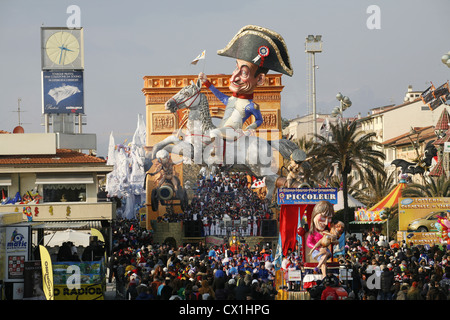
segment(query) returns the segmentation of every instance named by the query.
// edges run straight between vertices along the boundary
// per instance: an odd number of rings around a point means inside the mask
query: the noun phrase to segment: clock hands
[[[60,53],[59,64],[61,64],[61,60],[63,57],[63,53],[64,51],[64,55],[63,64],[66,56],[66,51],[70,51],[73,52],[74,50],[69,49],[63,45],[58,47],[61,51]]]

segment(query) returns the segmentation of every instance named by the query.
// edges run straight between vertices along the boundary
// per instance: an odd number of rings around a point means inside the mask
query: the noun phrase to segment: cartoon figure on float
[[[323,237],[330,233],[331,230],[330,225],[333,217],[335,213],[333,205],[327,201],[319,201],[314,207],[311,214],[311,224],[309,232],[306,235],[306,245],[309,250],[306,254],[305,258],[310,257],[318,263],[315,271],[321,271],[322,276],[325,277],[327,269],[327,261],[332,255],[332,254],[328,246],[324,248],[320,243]],[[339,228],[343,225],[339,224],[336,224]]]
[[[233,234],[229,243],[230,249],[233,253],[237,253],[239,249],[240,243],[236,235],[237,234]]]
[[[217,139],[221,140],[222,138],[233,141],[243,135],[254,134],[251,132],[263,124],[263,118],[258,104],[254,103],[253,96],[255,88],[264,84],[268,71],[271,70],[282,73],[289,76],[293,75],[286,45],[281,35],[274,31],[263,27],[251,25],[247,25],[239,30],[239,31],[228,44],[224,49],[218,51],[218,55],[234,58],[236,59],[236,67],[231,76],[229,82],[229,88],[232,93],[231,97],[220,92],[208,79],[204,73],[200,73],[198,78],[226,107],[223,118],[219,126],[210,132],[210,136],[213,141]],[[254,121],[242,131],[243,123],[253,115]]]
[[[179,183],[176,176],[174,172],[174,164],[171,158],[169,153],[165,150],[160,150],[157,154],[157,159],[156,170],[151,173],[147,172],[151,177],[159,173],[159,177],[157,179],[157,186],[160,187],[167,181],[170,181],[174,187],[176,192],[179,186]]]
[[[436,226],[438,230],[437,235],[441,238],[441,242],[442,244],[447,243],[445,244],[450,245],[450,210],[447,210],[445,216],[438,216],[438,221],[436,224]]]

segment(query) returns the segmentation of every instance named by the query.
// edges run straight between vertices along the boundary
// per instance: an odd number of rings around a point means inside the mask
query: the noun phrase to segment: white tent
[[[83,232],[75,231],[71,229],[68,229],[63,231],[57,231],[53,233],[44,236],[44,242],[45,246],[53,247],[56,246],[61,246],[65,242],[72,242],[76,246],[82,246],[87,247],[90,242],[90,234]]]
[[[355,208],[366,207],[364,204],[354,198],[349,194],[348,195],[348,204],[349,208],[353,207]],[[334,205],[334,210],[337,211],[344,209],[344,199],[343,192],[344,191],[340,190],[338,192],[338,203]]]

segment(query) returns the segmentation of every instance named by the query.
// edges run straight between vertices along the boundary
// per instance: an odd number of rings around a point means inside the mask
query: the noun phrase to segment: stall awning
[[[370,211],[379,211],[383,209],[384,208],[390,208],[397,205],[398,203],[398,199],[402,196],[401,192],[403,188],[407,185],[404,183],[399,183],[397,187],[396,187],[383,199],[375,205],[369,209],[367,210]]]
[[[382,224],[386,222],[386,220],[382,220],[384,221],[354,221],[348,222],[351,224]]]
[[[6,175],[2,174],[1,176],[0,174],[0,186],[11,186],[12,184],[12,182],[11,175]]]
[[[94,179],[92,174],[37,174],[36,179],[36,184],[90,184],[94,183]]]
[[[87,229],[94,228],[98,229],[102,228],[102,220],[86,220],[84,221],[58,221],[44,222],[37,228],[48,229],[52,229],[56,230],[65,229]]]

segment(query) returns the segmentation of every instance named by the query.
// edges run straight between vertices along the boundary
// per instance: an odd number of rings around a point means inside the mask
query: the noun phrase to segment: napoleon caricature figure
[[[259,107],[253,100],[253,93],[256,87],[264,84],[267,72],[270,70],[292,76],[293,72],[284,40],[279,34],[271,30],[262,27],[249,25],[242,28],[234,37],[224,49],[218,51],[218,55],[236,58],[236,67],[231,76],[229,83],[229,88],[233,96],[228,96],[222,93],[212,85],[204,73],[200,73],[198,77],[203,83],[226,107],[223,118],[219,126],[215,129],[211,130],[210,136],[213,141],[218,138],[234,141],[243,134],[249,134],[263,123],[263,119]],[[243,123],[253,115],[255,120],[242,131]]]

